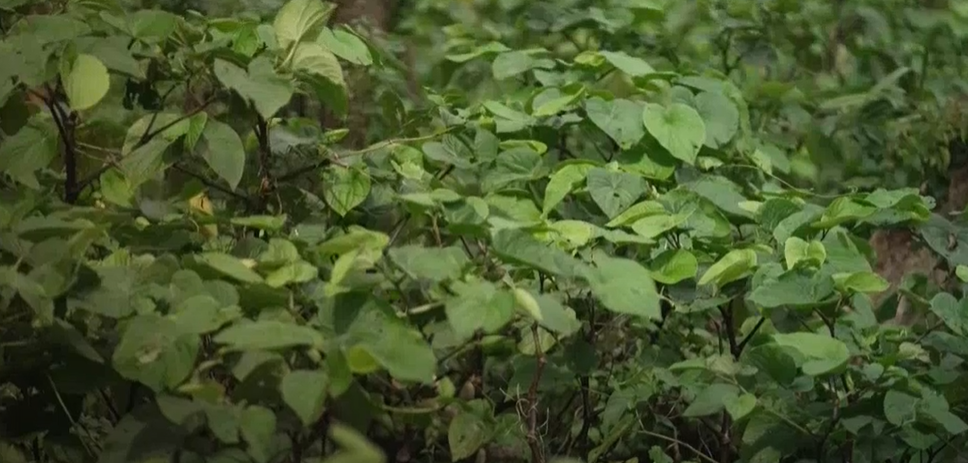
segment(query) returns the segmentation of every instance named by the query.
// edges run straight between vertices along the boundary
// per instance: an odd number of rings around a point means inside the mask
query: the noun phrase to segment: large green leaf
[[[630,206],[646,191],[645,181],[639,176],[627,173],[600,168],[595,168],[588,171],[586,182],[588,190],[592,198],[602,211],[611,219]]]
[[[595,267],[585,271],[585,276],[593,292],[606,308],[615,312],[629,314],[657,320],[661,318],[659,297],[649,271],[633,260],[603,256],[595,258]]]
[[[286,49],[299,42],[325,24],[327,20],[336,8],[334,4],[317,0],[289,0],[277,13],[273,22],[273,29],[276,35],[276,41],[281,48]]]
[[[467,412],[463,412],[454,417],[451,421],[449,426],[447,435],[452,461],[456,462],[472,456],[490,439],[490,431],[485,421],[475,413]]]
[[[523,231],[511,229],[503,229],[494,234],[491,250],[504,260],[528,266],[554,275],[575,277],[581,275],[585,265],[564,252],[557,249],[548,247]]]
[[[703,275],[698,282],[699,285],[714,284],[720,287],[730,282],[743,278],[749,274],[757,264],[757,257],[755,251],[748,249],[736,249],[729,252],[712,265]]]
[[[294,92],[294,88],[289,79],[275,72],[272,62],[268,58],[259,57],[250,62],[247,71],[225,60],[216,59],[214,65],[214,71],[217,78],[227,87],[235,91],[244,98],[251,101],[260,115],[265,119],[270,119],[281,108],[289,102]]]
[[[315,422],[322,414],[327,392],[328,376],[325,372],[318,370],[292,370],[284,376],[280,384],[280,390],[283,401],[301,420],[304,425],[308,426]]]
[[[705,145],[714,149],[719,148],[731,141],[739,129],[739,112],[734,103],[726,96],[721,93],[707,91],[697,95],[695,99],[695,106],[704,123],[706,132]]]
[[[0,144],[0,172],[10,176],[14,180],[28,187],[39,190],[41,186],[36,177],[36,172],[48,166],[57,155],[58,142],[59,136],[55,127],[51,124],[43,124],[32,122],[10,137],[5,139]]]
[[[110,87],[110,79],[107,68],[97,57],[86,54],[79,54],[72,63],[66,72],[62,72],[62,80],[67,97],[73,110],[83,110],[95,106],[107,93]]]
[[[238,134],[228,125],[215,120],[208,120],[205,124],[201,139],[203,143],[201,150],[202,157],[213,171],[221,178],[226,181],[231,189],[236,189],[242,177],[245,165],[246,155],[242,142]]]
[[[369,173],[359,168],[334,165],[322,172],[323,196],[329,206],[340,216],[344,216],[350,211],[360,205],[369,196],[371,189],[371,181]]]
[[[818,376],[834,373],[845,367],[850,357],[850,353],[847,346],[841,341],[827,335],[805,332],[798,332],[785,334],[774,334],[773,339],[775,343],[781,346],[792,349],[799,353],[803,358],[800,366],[805,375]]]
[[[514,297],[509,291],[500,289],[490,282],[486,281],[477,281],[469,283],[457,282],[452,285],[452,289],[457,295],[447,300],[445,310],[449,324],[459,338],[469,338],[478,330],[488,333],[496,332],[512,319],[514,311]]]
[[[585,109],[589,119],[616,142],[621,149],[628,149],[640,141],[645,134],[645,129],[640,117],[643,112],[643,106],[639,103],[622,99],[608,101],[595,97],[585,101]]]
[[[653,279],[664,284],[675,284],[686,279],[695,278],[698,270],[698,262],[694,254],[687,250],[679,249],[671,249],[665,251],[657,256],[651,261],[650,270]]]
[[[143,383],[155,391],[176,387],[188,377],[195,367],[196,358],[200,348],[200,340],[197,335],[183,332],[177,323],[155,314],[136,315],[126,324],[120,341],[115,349],[112,360],[116,370],[126,378]]]
[[[968,332],[968,300],[957,301],[950,293],[939,293],[931,299],[929,309],[936,315],[937,315],[952,332],[959,335],[963,335]]]
[[[465,251],[457,247],[437,248],[427,248],[419,246],[404,246],[391,249],[388,254],[395,264],[411,277],[425,279],[437,282],[449,279],[455,279],[461,277],[464,266],[470,263]]]
[[[578,184],[585,180],[588,172],[595,167],[592,163],[572,163],[570,164],[565,164],[552,175],[546,187],[542,207],[542,212],[546,215],[558,205],[570,193],[576,188]]]
[[[359,37],[345,30],[337,29],[323,28],[318,37],[317,41],[338,57],[355,64],[367,66],[374,63],[368,47]]]
[[[657,104],[647,104],[642,117],[647,130],[672,156],[689,164],[694,164],[697,156],[706,138],[706,128],[701,116],[693,108],[681,103],[673,103],[667,107]]]

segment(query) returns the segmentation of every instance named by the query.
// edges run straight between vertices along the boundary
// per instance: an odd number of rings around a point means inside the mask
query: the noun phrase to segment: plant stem
[[[538,323],[533,323],[531,329],[535,349],[536,363],[535,371],[529,388],[527,398],[528,406],[527,417],[528,429],[526,438],[531,452],[531,463],[545,463],[544,452],[537,432],[538,398],[538,388],[546,361],[544,353],[541,349]]]

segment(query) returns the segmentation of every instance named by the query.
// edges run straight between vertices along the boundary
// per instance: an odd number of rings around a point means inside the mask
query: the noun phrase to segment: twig
[[[66,176],[64,185],[65,191],[64,199],[67,203],[72,204],[77,201],[77,196],[79,192],[77,178],[76,154],[72,131],[68,124],[70,123],[69,116],[58,105],[54,91],[48,88],[48,95],[42,95],[36,92],[32,91],[33,94],[41,99],[47,107],[56,125],[64,146],[63,160],[65,167],[65,172]]]
[[[142,135],[139,139],[138,146],[140,146],[146,143],[150,140],[149,135],[161,111],[154,111],[151,118]],[[178,85],[173,85],[169,89],[161,98],[161,104],[163,108],[165,101],[172,92]]]
[[[450,132],[454,128],[450,128],[443,131],[419,137],[393,139],[384,141],[359,150],[335,153],[337,158],[344,158],[368,154],[398,144],[413,143],[431,140]],[[331,159],[327,158],[295,170],[278,177],[277,181],[282,182],[294,179],[300,176],[318,169],[330,163]],[[328,148],[323,147],[328,152]]]
[[[531,452],[531,463],[545,463],[544,453],[537,432],[537,416],[538,412],[537,403],[538,399],[537,394],[539,384],[546,361],[544,353],[541,349],[541,344],[538,323],[533,323],[531,329],[534,343],[536,359],[536,365],[534,374],[528,392],[528,410],[527,415],[528,425],[528,429],[526,438]]]
[[[67,417],[73,428],[76,427],[81,429],[92,443],[96,442],[93,436],[85,426],[79,424],[70,413],[56,385],[49,374],[45,375],[56,398],[63,412]],[[82,445],[90,456],[95,456],[96,454],[84,440],[85,439],[79,439]]]
[[[227,188],[223,187],[212,181],[202,175],[192,171],[178,164],[174,164],[172,168],[192,177],[198,180],[206,186],[226,194],[240,200],[244,201],[248,204],[251,204],[252,200],[248,196],[238,193]]]
[[[204,110],[210,105],[216,101],[216,97],[212,96],[201,104],[201,105],[190,112],[175,119],[165,124],[144,136],[139,141],[132,149],[137,149],[150,141],[157,135],[164,132],[175,125],[193,117]]]
[[[714,459],[698,449],[687,443],[678,439],[643,429],[640,432],[645,435],[669,442],[687,449],[695,454],[700,459],[709,463],[719,463]]]
[[[737,349],[737,357],[741,354],[745,347],[760,328],[764,323],[767,317],[761,317],[747,336],[738,344]]]
[[[259,115],[255,131],[259,146],[259,161],[260,189],[260,207],[265,210],[269,196],[275,188],[275,183],[272,177],[270,167],[271,148],[269,136],[268,123]]]

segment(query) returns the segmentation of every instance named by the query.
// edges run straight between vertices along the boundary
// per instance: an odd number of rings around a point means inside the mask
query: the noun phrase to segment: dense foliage
[[[414,0],[397,5],[399,17],[389,32],[329,23],[335,6],[318,0],[248,1],[242,13],[229,2],[80,0],[0,2],[0,462],[129,463],[474,462],[956,462],[968,444],[968,298],[968,230],[959,212],[941,213],[948,169],[964,164],[964,80],[968,9],[963,2],[717,0]],[[914,272],[896,288],[875,272],[872,232],[908,228],[939,258],[948,284]],[[918,315],[908,326],[889,323],[898,305],[900,294]]]

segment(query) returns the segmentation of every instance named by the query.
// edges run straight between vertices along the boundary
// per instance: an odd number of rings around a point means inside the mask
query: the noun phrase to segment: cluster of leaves
[[[373,105],[389,132],[362,150],[339,147],[347,131],[373,128],[325,129],[308,115],[321,108],[343,115],[351,99],[343,69],[370,68],[393,74],[393,53],[350,28],[327,25],[334,6],[318,0],[291,0],[265,18],[125,9],[111,0],[77,0],[43,3],[0,0],[3,39],[0,43],[0,174],[0,389],[0,460],[16,462],[255,462],[512,461],[905,462],[954,461],[967,442],[968,304],[959,287],[935,288],[914,273],[898,290],[922,316],[912,327],[885,325],[897,306],[895,297],[876,307],[870,296],[887,291],[865,237],[883,227],[915,227],[954,279],[968,280],[968,232],[959,218],[933,214],[935,200],[913,187],[822,195],[791,186],[850,156],[821,157],[814,146],[845,147],[865,135],[864,149],[895,143],[889,123],[909,116],[928,85],[959,65],[948,51],[908,71],[909,49],[873,66],[876,54],[895,43],[837,42],[835,52],[865,65],[824,68],[842,81],[812,75],[820,27],[853,16],[821,2],[669,2],[617,0],[590,7],[582,2],[416,2],[404,28],[459,19],[459,24],[412,33],[415,43],[441,48],[420,64],[447,64],[418,74],[430,89],[425,101],[404,101],[387,89]],[[961,37],[958,10],[931,23],[932,40]],[[845,6],[873,23],[876,11],[863,1]],[[923,36],[885,19],[882,26],[912,41]],[[885,104],[894,104],[887,119],[860,119]],[[942,76],[934,95],[948,95]],[[761,61],[774,76],[756,72]]]

